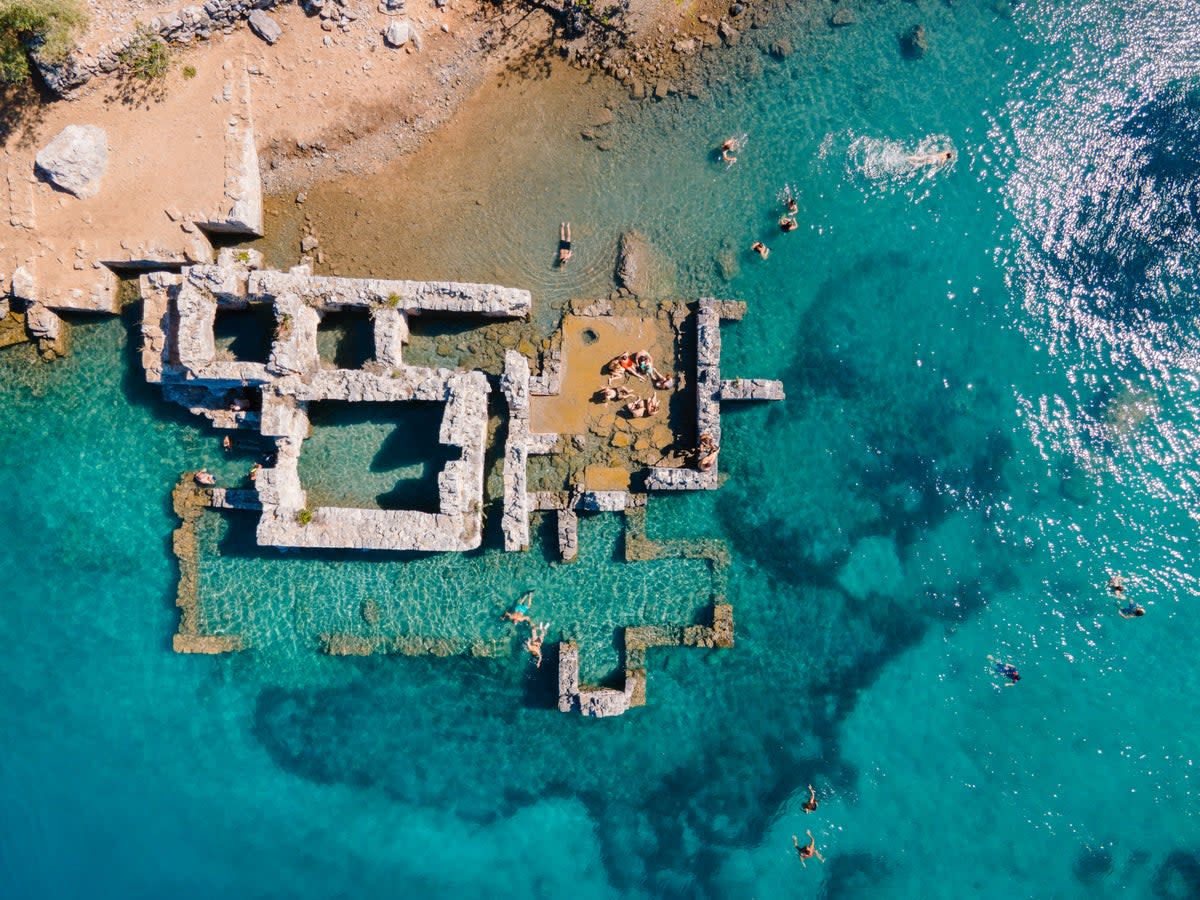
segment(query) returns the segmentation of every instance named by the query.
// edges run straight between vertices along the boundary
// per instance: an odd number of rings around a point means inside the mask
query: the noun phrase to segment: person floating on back
[[[802,804],[802,808],[806,814],[814,812],[818,806],[818,802],[816,799],[815,791],[810,783],[807,788],[809,792],[809,798]]]
[[[573,251],[571,241],[570,225],[567,221],[560,224],[560,240],[558,250],[558,266],[563,267],[571,259]]]
[[[529,613],[533,601],[534,591],[528,591],[515,603],[512,609],[503,613],[502,618],[508,619],[515,623],[519,623],[525,621],[531,621]]]
[[[824,863],[824,859],[820,852],[816,850],[815,843],[815,839],[810,831],[805,831],[809,839],[809,844],[803,846],[799,843],[797,835],[793,835],[793,840],[794,846],[798,853],[802,865],[806,868],[806,860],[815,856],[820,862]]]

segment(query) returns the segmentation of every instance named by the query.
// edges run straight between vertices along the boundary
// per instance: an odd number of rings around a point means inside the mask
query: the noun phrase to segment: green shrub
[[[397,293],[390,293],[387,299],[387,306],[394,308],[400,304],[402,298]]]
[[[185,65],[182,70],[182,76],[186,79],[191,79],[197,76],[197,71],[195,67],[191,65]]]
[[[25,81],[30,73],[28,51],[40,48],[40,56],[48,62],[59,62],[66,58],[73,32],[85,24],[88,18],[77,0],[0,0],[0,82],[15,83]]]
[[[171,50],[154,30],[143,24],[138,26],[128,46],[118,54],[118,60],[122,67],[129,75],[145,82],[158,81],[165,77],[172,64]]]
[[[303,508],[296,513],[296,519],[297,523],[305,527],[313,521],[313,512],[307,508]]]
[[[236,254],[236,259],[243,264],[249,264],[251,260],[251,256],[249,252],[250,251],[242,250]]]

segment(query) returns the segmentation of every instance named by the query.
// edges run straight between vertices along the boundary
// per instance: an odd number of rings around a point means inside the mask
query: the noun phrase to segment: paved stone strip
[[[502,529],[506,551],[528,550],[530,544],[529,501],[527,490],[527,466],[530,438],[529,384],[530,378],[529,363],[525,356],[514,350],[508,350],[505,356],[505,364],[500,386],[508,405],[508,429],[504,452],[503,475],[504,488]]]

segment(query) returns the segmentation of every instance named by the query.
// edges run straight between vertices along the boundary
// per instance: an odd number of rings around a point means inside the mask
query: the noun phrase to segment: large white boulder
[[[101,127],[90,125],[68,125],[36,155],[35,166],[37,173],[56,187],[83,199],[93,196],[99,191],[101,180],[106,170],[108,159],[108,142],[106,132]]]

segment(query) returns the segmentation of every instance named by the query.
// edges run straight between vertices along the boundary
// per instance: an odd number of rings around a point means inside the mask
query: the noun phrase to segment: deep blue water
[[[682,293],[746,298],[750,315],[725,333],[727,372],[785,379],[786,403],[727,411],[723,464],[731,479],[718,493],[651,501],[651,534],[724,537],[734,554],[727,587],[738,623],[732,651],[652,651],[648,705],[617,720],[585,721],[549,710],[553,691],[495,617],[513,595],[532,586],[557,635],[577,635],[597,678],[617,662],[612,631],[623,623],[689,620],[707,596],[707,571],[698,563],[617,564],[618,521],[585,521],[579,563],[554,565],[547,550],[379,562],[251,551],[238,519],[205,518],[201,591],[210,621],[246,632],[255,649],[222,659],[176,656],[170,489],[180,470],[201,462],[232,478],[243,462],[223,459],[217,438],[142,384],[135,317],[79,326],[71,359],[34,366],[23,347],[0,354],[0,564],[3,568],[0,734],[0,895],[15,897],[405,896],[748,897],[1200,897],[1200,839],[1192,780],[1200,675],[1195,649],[1198,387],[1200,12],[1194,5],[1128,0],[1030,5],[861,4],[858,25],[831,33],[823,5],[784,16],[764,38],[789,34],[798,51],[781,64],[745,42],[699,99],[664,103],[620,119],[615,149],[572,160],[573,178],[532,164],[527,182],[487,193],[497,236],[443,274],[483,278],[488,249],[504,253],[505,280],[528,283],[541,303],[598,288],[618,229],[636,224],[675,261]],[[315,652],[319,632],[353,625],[369,597],[398,632],[449,631],[502,646],[499,657],[329,659]],[[581,223],[574,269],[552,283],[538,239],[566,215]],[[1149,615],[1124,621],[1103,586],[1118,571]],[[782,236],[773,224],[785,182],[800,197],[802,229]],[[958,151],[953,166],[916,174],[903,157],[938,145]],[[801,869],[789,836],[811,828],[827,861]],[[918,20],[927,26],[929,54],[906,60],[898,36]],[[748,135],[735,167],[715,165],[708,150],[730,134]],[[1005,690],[988,670],[989,653],[1018,663],[1023,681]],[[739,272],[723,282],[716,258],[731,249]],[[813,816],[799,808],[811,781],[823,801]],[[773,247],[765,263],[747,251],[756,237]],[[348,441],[380,439],[364,424]]]

